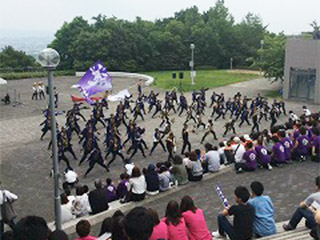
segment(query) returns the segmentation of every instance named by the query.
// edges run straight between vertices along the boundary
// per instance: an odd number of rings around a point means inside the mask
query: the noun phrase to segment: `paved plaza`
[[[46,100],[38,101],[31,100],[33,82],[42,81],[46,83],[45,79],[33,79],[17,80],[7,82],[11,96],[15,88],[24,105],[16,107],[1,105],[0,110],[1,157],[0,179],[2,183],[0,188],[5,188],[17,194],[20,199],[14,204],[20,217],[32,214],[43,216],[47,221],[53,221],[53,181],[50,177],[52,162],[50,158],[51,152],[47,150],[50,137],[50,132],[45,136],[44,140],[40,142],[41,129],[39,125],[44,119],[42,112],[46,107]],[[234,187],[240,184],[247,186],[254,180],[261,180],[266,185],[266,193],[271,195],[275,203],[277,221],[287,220],[299,202],[314,189],[314,179],[320,172],[319,165],[311,162],[301,163],[295,163],[270,171],[259,170],[255,172],[236,175],[233,171],[219,176],[213,180],[189,185],[186,190],[171,194],[164,200],[159,200],[145,205],[159,210],[161,217],[167,202],[171,199],[179,199],[186,194],[193,196],[198,206],[204,210],[210,229],[216,228],[216,217],[221,205],[214,191],[214,183],[220,182],[226,195],[231,198]],[[252,97],[258,93],[278,89],[280,84],[271,84],[264,78],[251,81],[240,83],[214,89],[217,93],[225,92],[226,97],[232,96],[239,91],[244,95]],[[88,185],[92,190],[94,179],[110,177],[117,180],[124,167],[120,158],[111,165],[111,172],[108,173],[97,165],[84,180],[83,175],[88,167],[86,161],[80,168],[77,162],[67,153],[72,165],[80,176],[80,183]],[[76,89],[71,89],[71,85],[75,84],[79,79],[75,77],[57,77],[54,81],[59,93],[59,110],[69,110],[72,106],[70,94],[80,95]],[[167,155],[158,147],[151,157],[143,158],[139,152],[134,158],[135,164],[141,167],[145,167],[151,162],[166,161]],[[162,121],[158,118],[151,120],[151,114],[147,114],[145,121],[138,120],[137,124],[146,128],[146,133],[144,138],[150,147],[152,143],[153,129]],[[136,97],[136,80],[113,79],[114,92],[127,88]],[[173,114],[169,117],[174,119],[173,130],[177,139],[179,153],[181,149],[181,128],[185,118]],[[193,149],[197,148],[204,149],[200,142],[204,133],[202,129],[190,136]],[[219,119],[215,124],[215,128],[219,141],[224,139],[222,137],[225,120]],[[298,115],[302,113],[302,103],[292,102],[286,102],[287,110],[293,109]],[[73,138],[74,150],[79,159],[82,153],[76,134]],[[250,133],[250,127],[244,125],[240,129],[236,124],[236,130],[238,134]],[[98,127],[100,134],[100,147],[104,139],[105,130],[98,122]],[[104,113],[107,118],[114,110],[117,103],[112,103],[110,109]],[[60,126],[65,123],[65,116],[57,116]],[[319,106],[307,104],[312,111],[319,110]],[[153,89],[160,94],[161,99],[164,95],[164,91],[160,89]],[[6,87],[1,86],[0,93],[2,97],[5,93]],[[270,126],[270,122],[262,122],[261,128]],[[152,87],[143,87],[144,92],[149,93]],[[90,109],[83,111],[84,116],[89,117]],[[282,123],[287,119],[282,115],[278,122]],[[59,170],[63,171],[66,165],[62,162]],[[213,90],[209,90],[207,96],[207,103]],[[210,115],[212,110],[207,109],[205,114]],[[121,134],[125,135],[125,130],[121,126]],[[191,94],[187,93],[187,98],[190,102]],[[80,119],[80,125],[84,127],[84,122]],[[214,141],[208,136],[206,141]],[[207,117],[203,118],[207,122]]]

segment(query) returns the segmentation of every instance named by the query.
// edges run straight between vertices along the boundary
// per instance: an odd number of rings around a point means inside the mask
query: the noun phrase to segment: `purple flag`
[[[77,87],[79,90],[83,95],[88,103],[92,104],[92,100],[89,97],[99,92],[105,92],[106,90],[110,90],[112,89],[111,78],[107,71],[107,68],[102,64],[100,60],[99,60],[88,69],[84,75],[74,87]]]

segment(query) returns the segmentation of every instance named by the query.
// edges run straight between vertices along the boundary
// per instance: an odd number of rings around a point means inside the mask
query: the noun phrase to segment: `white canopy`
[[[8,84],[7,83],[7,81],[2,78],[0,78],[0,85]]]

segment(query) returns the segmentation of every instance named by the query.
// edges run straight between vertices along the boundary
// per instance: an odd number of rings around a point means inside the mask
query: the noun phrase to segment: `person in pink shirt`
[[[168,228],[165,222],[164,221],[160,221],[159,218],[157,211],[156,211],[153,209],[149,208],[148,211],[150,215],[153,220],[153,225],[154,223],[152,234],[149,239],[150,240],[155,240],[159,239],[168,240]]]
[[[192,199],[190,196],[187,195],[182,198],[180,205],[180,210],[181,214],[185,221],[188,231],[188,235],[190,240],[212,240],[211,234],[210,233],[207,227],[204,215],[202,210],[196,208]]]
[[[185,222],[183,217],[181,216],[178,202],[171,200],[168,204],[166,210],[165,218],[161,220],[166,223],[168,230],[168,236],[170,240],[188,240],[187,230]]]
[[[74,240],[96,240],[97,238],[98,237],[89,236],[91,228],[91,224],[86,220],[82,220],[78,222],[76,226],[76,231],[79,236],[80,237]]]

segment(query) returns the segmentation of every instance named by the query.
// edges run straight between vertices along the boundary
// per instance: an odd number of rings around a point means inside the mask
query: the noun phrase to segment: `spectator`
[[[256,152],[253,148],[253,143],[250,141],[248,141],[245,146],[245,153],[243,154],[243,158],[244,164],[243,162],[235,163],[236,173],[239,173],[243,171],[249,171],[247,172],[255,171],[255,170],[257,167],[256,154]]]
[[[277,165],[286,163],[285,147],[282,144],[277,136],[273,136],[272,139],[272,140],[274,143],[273,148],[272,146],[271,163],[274,166],[279,166]]]
[[[211,144],[206,142],[205,147],[206,152],[204,156],[204,161],[206,164],[209,172],[218,172],[220,169],[220,156],[218,150],[218,148],[216,147],[213,148]]]
[[[80,220],[76,225],[76,231],[79,237],[80,238],[74,239],[77,240],[95,240],[98,238],[89,235],[91,230],[91,224],[86,220]]]
[[[120,174],[120,181],[117,187],[117,195],[118,199],[122,199],[123,198],[127,195],[128,191],[127,188],[129,183],[128,178],[129,180],[129,175],[125,173],[121,173],[123,174]]]
[[[271,161],[270,157],[267,150],[263,144],[263,141],[261,137],[259,139],[258,137],[257,143],[255,147],[255,149],[257,156],[257,161],[259,165],[269,170],[272,170]]]
[[[111,239],[112,231],[112,229],[113,219],[110,217],[107,218],[106,217],[102,223],[100,231],[98,240],[107,240]]]
[[[182,159],[179,155],[175,155],[173,161],[173,166],[171,169],[172,181],[175,183],[177,180],[178,185],[184,185],[188,183],[188,174],[186,168],[183,164],[183,160]]]
[[[164,221],[166,224],[168,228],[168,235],[170,240],[188,240],[187,229],[184,218],[182,217],[180,213],[179,204],[175,201],[171,200],[167,205],[165,216],[165,218],[161,221]]]
[[[66,194],[64,193],[63,192],[60,196],[61,206],[61,220],[62,224],[74,219],[75,219],[75,215],[73,215],[72,210],[72,203],[70,202],[69,201]]]
[[[313,137],[311,149],[311,153],[312,161],[319,162],[320,162],[320,136],[319,129],[315,127],[313,127],[312,130],[312,135]]]
[[[184,196],[181,201],[180,206],[180,210],[183,218],[184,218],[188,231],[188,235],[190,240],[212,240],[212,238],[208,229],[206,223],[202,210],[196,208],[192,199],[190,196]]]
[[[300,205],[297,209],[294,214],[291,218],[288,224],[284,224],[283,226],[284,230],[288,231],[290,230],[294,230],[302,219],[302,218],[306,218],[306,225],[309,229],[313,229],[316,225],[316,224],[313,213],[310,209],[308,209],[314,201],[320,203],[320,176],[317,176],[315,180],[316,188],[316,192],[308,196],[304,201],[300,203]]]
[[[126,171],[126,175],[127,173],[130,177],[131,176],[133,168],[135,167],[134,163],[131,161],[133,160],[127,159],[125,163],[125,166],[124,167]]]
[[[56,230],[51,233],[50,234],[48,240],[67,240],[69,239],[67,234],[64,231],[60,230]]]
[[[0,208],[1,208],[3,203],[8,201],[11,202],[12,202],[18,199],[18,196],[14,194],[7,190],[0,190]],[[4,231],[4,222],[2,218],[1,211],[0,212],[0,237],[1,237]],[[12,229],[14,227],[15,223],[14,219],[7,223]]]
[[[79,186],[77,187],[76,188],[76,199],[72,202],[73,208],[73,214],[77,216],[75,217],[80,217],[85,215],[89,213],[91,210],[89,202],[87,196],[84,192],[85,191],[84,187]]]
[[[71,188],[75,186],[75,185],[78,181],[78,176],[77,174],[71,167],[67,167],[65,171],[64,172],[65,181]]]
[[[159,239],[168,240],[168,231],[167,226],[165,223],[165,222],[159,220],[159,217],[157,211],[154,210],[150,208],[149,207],[148,212],[152,219],[153,225],[153,229],[152,234],[149,239],[150,240],[157,240]]]
[[[14,226],[13,232],[14,240],[46,240],[48,237],[49,233],[49,229],[46,222],[42,217],[34,216],[28,216],[23,218]]]
[[[110,202],[114,201],[118,199],[117,197],[116,188],[112,183],[112,179],[111,178],[107,178],[106,181],[105,191],[107,196],[107,201]]]
[[[219,238],[224,237],[226,233],[231,240],[246,240],[251,239],[253,234],[254,208],[246,202],[249,200],[250,194],[247,188],[243,187],[244,186],[240,186],[235,189],[234,193],[234,197],[237,204],[232,206],[224,209],[218,216],[218,225],[219,229],[217,232],[213,232],[211,236]],[[231,225],[226,217],[226,216],[230,216],[234,215],[233,225]]]
[[[111,239],[114,240],[128,240],[126,236],[125,235],[124,225],[126,220],[125,216],[118,216],[113,218],[112,231],[112,235]]]
[[[136,166],[135,166],[132,171],[132,174],[130,179],[129,180],[128,189],[128,193],[123,201],[119,201],[122,203],[128,202],[131,201],[140,201],[144,199],[145,198],[146,190],[146,183],[144,175],[141,174],[140,169]]]
[[[203,174],[203,169],[201,163],[197,158],[197,156],[195,152],[191,152],[189,157],[191,161],[190,162],[187,166],[188,170],[188,177],[189,181],[198,181],[202,180]]]
[[[280,141],[283,145],[285,148],[285,152],[286,160],[287,162],[291,161],[291,154],[292,146],[292,142],[289,137],[286,137],[286,133],[285,130],[282,130],[278,132],[278,135],[280,139]]]
[[[243,155],[245,151],[245,148],[241,142],[240,138],[238,137],[234,137],[233,140],[234,144],[232,146],[231,144],[232,151],[233,149],[233,154],[235,163],[244,163],[245,161],[243,159]]]
[[[314,216],[316,223],[317,226],[313,228],[311,232],[310,231],[310,236],[314,238],[312,239],[319,240],[320,238],[320,208],[316,209],[318,210],[314,210]]]
[[[146,175],[145,174],[147,189],[147,194],[151,195],[155,195],[159,193],[159,178],[158,174],[155,170],[155,165],[151,163],[150,163],[148,167],[148,169]]]
[[[292,150],[293,154],[292,158],[295,160],[297,160],[301,161],[306,160],[309,150],[308,151],[309,141],[309,137],[307,136],[307,132],[305,128],[303,127],[302,127],[299,129],[300,135],[296,140],[295,144]]]
[[[72,204],[75,199],[76,201],[76,197],[73,195],[71,195],[71,192],[69,188],[68,188],[64,190],[64,194],[65,193],[67,197],[69,202]]]
[[[159,174],[159,190],[162,192],[166,191],[170,189],[171,175],[167,168],[165,166],[161,166]]]
[[[92,215],[93,214],[96,214],[106,210],[109,208],[107,195],[102,187],[102,183],[100,179],[96,179],[94,183],[96,189],[91,191],[89,194],[89,200],[92,212],[91,210]]]
[[[250,184],[252,195],[251,193],[252,198],[247,202],[254,207],[255,211],[255,217],[253,225],[253,230],[257,238],[272,235],[276,233],[276,228],[274,218],[274,209],[273,204],[270,197],[268,196],[263,196],[264,187],[261,182],[255,181]]]
[[[4,232],[1,237],[2,240],[13,240],[14,239],[13,235],[13,231],[11,230]]]
[[[226,149],[224,142],[220,142],[219,145],[218,151],[220,159],[220,164],[227,164],[226,160],[225,151],[225,147]]]
[[[125,230],[126,234],[130,240],[148,240],[152,233],[153,229],[153,220],[146,209],[143,207],[136,207],[129,212],[126,217],[125,226]]]

